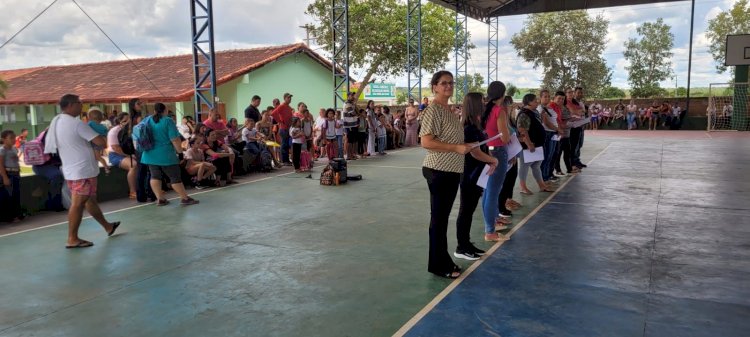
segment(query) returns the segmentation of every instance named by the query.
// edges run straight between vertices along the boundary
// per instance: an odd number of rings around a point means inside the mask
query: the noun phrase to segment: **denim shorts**
[[[119,167],[123,159],[127,158],[126,157],[114,152],[109,152],[108,157],[111,166],[115,167]]]

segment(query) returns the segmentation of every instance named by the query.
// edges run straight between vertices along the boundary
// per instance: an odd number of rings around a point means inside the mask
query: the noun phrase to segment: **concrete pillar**
[[[749,92],[748,83],[750,68],[748,65],[735,66],[735,77],[734,81],[735,85],[733,103],[733,115],[731,121],[731,128],[735,130],[746,131],[750,129],[750,126],[748,122],[748,96]]]
[[[122,103],[121,106],[121,110],[119,111],[124,112],[128,112],[129,114],[129,108],[127,103]]]
[[[181,120],[186,114],[186,109],[185,111],[186,105],[185,107],[185,102],[176,102],[175,105],[175,113],[177,117],[177,121],[179,124]]]
[[[32,135],[32,139],[36,137],[37,135],[37,128],[38,120],[37,116],[39,113],[43,113],[43,111],[37,111],[37,106],[33,105],[29,105],[30,109],[30,121],[31,128],[30,132]]]

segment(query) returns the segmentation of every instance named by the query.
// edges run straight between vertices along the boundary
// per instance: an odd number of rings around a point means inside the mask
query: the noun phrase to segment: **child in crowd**
[[[256,122],[252,119],[246,119],[244,127],[242,131],[242,140],[246,142],[245,148],[244,149],[250,153],[256,155],[260,152],[260,148],[258,142],[261,138],[257,129],[256,128]]]
[[[601,106],[595,103],[596,104],[592,104],[590,111],[591,111],[590,122],[590,126],[592,130],[597,130],[599,126],[599,116],[601,108]]]
[[[337,158],[343,158],[344,154],[344,133],[345,131],[344,126],[344,122],[342,118],[342,114],[339,109],[336,113],[336,130],[337,150]]]
[[[15,147],[19,152],[18,154],[20,159],[23,155],[24,149],[26,141],[27,141],[28,131],[26,128],[22,128],[24,129],[21,129],[21,134],[16,137],[15,140]]]
[[[377,149],[378,155],[384,155],[386,154],[385,150],[386,146],[386,123],[385,116],[381,114],[378,118],[376,122]]]
[[[189,141],[190,148],[185,152],[184,158],[187,162],[185,167],[188,173],[192,176],[194,176],[193,181],[197,189],[201,189],[205,187],[200,183],[207,179],[216,172],[216,167],[212,164],[205,161],[205,154],[201,147],[205,141],[204,137],[200,136]]]
[[[18,153],[18,149],[13,145],[16,141],[15,133],[11,130],[4,130],[0,135],[2,144],[0,144],[0,176],[2,179],[2,186],[0,186],[0,205],[2,205],[0,213],[0,221],[7,222],[15,222],[20,221],[23,217],[20,205],[20,167]]]
[[[108,133],[107,127],[101,124],[101,123],[104,118],[102,112],[97,108],[90,108],[87,113],[88,117],[88,126],[100,135],[106,138]],[[92,144],[94,151],[95,159],[104,167],[106,175],[110,173],[110,169],[108,164],[104,158],[104,148],[102,148]]]
[[[335,119],[335,110],[330,108],[326,112],[327,119],[323,124],[321,128],[324,136],[324,141],[326,149],[327,156],[329,160],[336,158],[337,149],[338,145],[337,140],[336,130],[341,127]]]
[[[292,139],[292,161],[296,172],[299,173],[301,172],[300,161],[301,156],[302,146],[305,141],[305,138],[300,119],[296,117],[292,117],[292,124],[289,132]]]

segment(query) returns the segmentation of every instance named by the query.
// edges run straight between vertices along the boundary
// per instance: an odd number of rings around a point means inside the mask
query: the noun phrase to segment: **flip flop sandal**
[[[92,247],[94,244],[92,242],[84,240],[82,240],[77,243],[78,244],[72,245],[66,245],[65,248],[68,249],[72,249],[83,248]]]
[[[453,279],[457,279],[461,274],[461,269],[459,266],[455,265],[454,264],[453,270],[442,275],[446,278]],[[458,273],[458,275],[453,275],[454,273]]]
[[[108,231],[108,237],[110,237],[114,234],[116,230],[120,225],[121,223],[118,221],[113,223],[112,229],[109,233]]]

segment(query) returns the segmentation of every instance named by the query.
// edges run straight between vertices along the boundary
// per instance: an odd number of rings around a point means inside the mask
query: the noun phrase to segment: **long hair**
[[[154,106],[154,111],[152,119],[153,119],[155,123],[158,123],[162,116],[162,115],[166,110],[166,106],[162,103],[156,103]]]
[[[493,101],[493,97],[488,97],[488,101],[485,107],[485,109],[481,119],[481,124],[482,128],[485,128],[490,115],[492,110],[495,105]],[[504,83],[500,81],[493,81],[490,85],[493,86],[497,85],[499,90],[498,95],[505,98],[506,88]]]
[[[481,120],[484,110],[483,103],[483,96],[481,93],[471,92],[466,94],[463,101],[463,125],[466,126],[472,125],[482,130]]]

